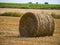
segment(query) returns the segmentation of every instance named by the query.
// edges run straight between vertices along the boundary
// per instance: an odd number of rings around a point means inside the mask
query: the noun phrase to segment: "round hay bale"
[[[54,29],[54,24],[55,26],[54,21],[54,20],[51,16],[47,15],[41,15],[37,13],[34,13],[28,12],[26,13],[21,17],[19,27],[20,36],[27,37],[35,37],[44,36],[48,36],[53,35]]]

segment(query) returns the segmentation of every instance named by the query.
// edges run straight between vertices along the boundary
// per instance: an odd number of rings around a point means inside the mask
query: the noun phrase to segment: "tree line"
[[[28,2],[30,4],[34,4],[32,2]],[[44,4],[48,4],[48,2],[44,2]],[[39,4],[37,1],[36,4]]]

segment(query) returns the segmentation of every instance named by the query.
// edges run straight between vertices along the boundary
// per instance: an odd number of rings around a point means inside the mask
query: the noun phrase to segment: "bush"
[[[2,14],[0,14],[0,16],[8,16],[19,17],[24,14],[20,13],[17,13],[13,12],[15,13],[11,12],[6,12]]]
[[[60,14],[56,14],[52,13],[51,16],[57,19],[60,19]]]

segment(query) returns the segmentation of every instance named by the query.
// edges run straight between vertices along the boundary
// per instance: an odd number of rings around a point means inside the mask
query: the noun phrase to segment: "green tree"
[[[38,4],[38,2],[35,3]]]
[[[32,4],[32,2],[29,2],[29,4]]]
[[[45,2],[45,4],[48,4],[48,2]]]

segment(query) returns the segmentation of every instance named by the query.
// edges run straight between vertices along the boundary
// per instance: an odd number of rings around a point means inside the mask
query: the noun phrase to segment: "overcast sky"
[[[36,2],[41,3],[48,2],[50,4],[60,4],[60,0],[0,0],[0,2],[4,2],[13,3],[26,3],[31,2],[35,3]]]

